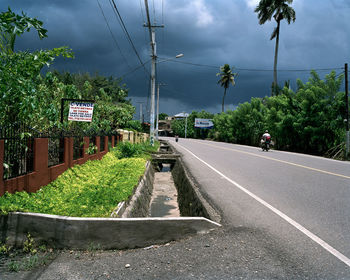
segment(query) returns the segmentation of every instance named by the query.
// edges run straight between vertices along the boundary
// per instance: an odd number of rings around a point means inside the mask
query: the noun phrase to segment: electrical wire
[[[140,65],[132,70],[126,73],[121,76],[120,77],[120,78],[124,78],[124,77],[129,75],[130,74],[134,73],[134,72],[142,67],[145,67],[143,66],[152,60],[150,59],[148,60],[141,65]]]
[[[333,68],[324,68],[304,69],[279,69],[276,71],[281,72],[309,72],[313,70],[318,71],[324,71],[341,70],[345,68],[343,67],[335,67]],[[210,65],[204,64],[193,63],[184,61],[176,60],[169,60],[169,62],[173,62],[177,63],[190,65],[195,66],[211,68],[215,68],[217,69],[221,67],[221,66]],[[258,69],[242,68],[234,67],[234,70],[241,71],[245,71],[264,72],[272,72],[275,70],[269,69]],[[167,59],[165,58],[160,58],[163,59]]]
[[[139,1],[140,5],[141,14],[144,26],[146,23],[145,16],[143,10],[141,0]],[[148,44],[147,39],[147,33],[145,28],[143,28],[144,32],[145,45],[146,45]]]
[[[103,9],[99,2],[99,0],[97,0],[97,2],[102,14],[107,26],[111,36],[114,42],[117,47],[117,48],[119,51],[119,52],[124,60],[124,61],[128,66],[131,70],[131,67],[127,61],[127,60],[122,51],[111,29],[107,19],[103,11]]]
[[[134,44],[128,31],[120,14],[118,9],[115,3],[115,0],[110,0],[110,3],[113,3],[112,7],[115,15],[116,15],[117,19],[119,18],[119,22],[121,26],[123,31],[132,47],[140,63],[143,67],[145,71],[148,75],[150,75],[149,71],[144,67],[144,64],[139,55]]]

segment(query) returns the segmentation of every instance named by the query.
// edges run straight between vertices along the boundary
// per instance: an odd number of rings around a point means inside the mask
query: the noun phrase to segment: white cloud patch
[[[254,9],[255,9],[256,5],[257,6],[259,2],[259,0],[245,0],[246,3],[249,8]]]
[[[197,27],[205,27],[214,22],[214,19],[209,10],[207,6],[205,5],[204,0],[193,0],[189,5],[190,10],[194,11],[194,12],[196,15],[196,23]]]

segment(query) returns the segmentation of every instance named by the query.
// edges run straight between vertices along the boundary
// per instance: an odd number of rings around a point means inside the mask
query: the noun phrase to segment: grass
[[[119,147],[108,153],[101,160],[89,161],[82,165],[77,165],[66,171],[55,180],[35,193],[19,192],[12,194],[7,193],[0,198],[0,214],[6,214],[12,211],[29,212],[69,216],[80,217],[108,217],[119,202],[126,200],[132,195],[134,188],[145,171],[145,165],[150,153],[155,150],[159,144],[154,147],[144,144],[132,145],[128,143],[119,145]]]

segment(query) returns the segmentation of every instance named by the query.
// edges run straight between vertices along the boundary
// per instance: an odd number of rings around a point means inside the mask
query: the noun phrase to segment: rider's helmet
[[[265,130],[265,133],[268,133],[268,130]]]

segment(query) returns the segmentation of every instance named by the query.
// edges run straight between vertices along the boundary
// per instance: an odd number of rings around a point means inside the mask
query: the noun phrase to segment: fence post
[[[4,195],[5,191],[5,189],[3,177],[3,169],[4,153],[4,140],[0,140],[0,196]]]
[[[49,183],[49,179],[48,158],[48,138],[34,138],[34,169],[35,175],[29,179],[29,184],[27,189],[26,187],[26,191],[31,192],[33,192],[39,189],[40,189],[40,187],[45,185]]]
[[[98,148],[96,152],[96,154],[99,154],[101,150],[100,143],[100,136],[95,136],[95,140],[97,148]]]
[[[84,145],[83,155],[83,159],[82,163],[84,163],[88,160],[89,156],[86,152],[88,150],[90,142],[90,138],[88,137],[83,137]]]
[[[71,168],[73,166],[73,162],[74,146],[74,139],[73,137],[70,137],[66,138],[68,143],[67,146],[68,146],[67,149],[67,156],[68,160],[67,162],[68,168]]]

